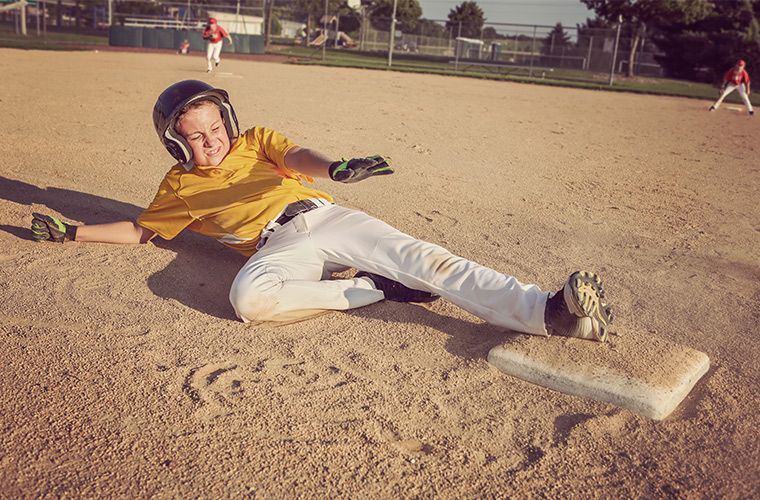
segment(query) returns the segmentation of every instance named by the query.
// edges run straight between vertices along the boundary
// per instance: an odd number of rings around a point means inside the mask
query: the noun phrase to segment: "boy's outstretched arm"
[[[389,165],[386,159],[379,155],[375,155],[363,158],[357,158],[346,160],[333,161],[324,154],[312,149],[297,147],[289,151],[284,158],[287,167],[312,177],[328,177],[335,181],[346,183],[358,182],[371,176],[393,174],[393,170]]]
[[[62,243],[66,241],[95,242],[122,244],[130,244],[145,243],[154,237],[155,233],[131,221],[123,221],[103,224],[83,225],[78,226],[65,223],[54,217],[33,212],[33,218],[31,228],[33,238],[38,241],[52,241]]]

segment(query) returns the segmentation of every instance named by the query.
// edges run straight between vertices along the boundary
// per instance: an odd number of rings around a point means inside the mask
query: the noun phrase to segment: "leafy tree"
[[[554,54],[563,52],[563,50],[568,48],[573,45],[569,34],[564,29],[560,21],[558,22],[546,37],[544,40],[542,51],[545,54]]]
[[[482,29],[482,36],[484,40],[506,39],[509,38],[507,35],[501,34],[493,27],[489,26]]]
[[[456,7],[450,10],[446,27],[453,30],[453,34],[458,34],[459,24],[461,21],[461,37],[480,38],[482,29],[485,21],[484,14],[482,10],[475,1],[465,1]]]
[[[634,72],[636,52],[647,25],[669,25],[696,21],[707,16],[714,4],[710,0],[581,0],[588,8],[594,10],[598,17],[615,24],[622,16],[623,22],[630,24],[632,29],[632,34],[627,72],[627,76],[633,76]],[[735,3],[736,0],[729,0],[724,3]]]
[[[410,33],[413,34],[439,38],[444,38],[448,36],[448,31],[444,26],[434,21],[423,18],[419,18],[415,27]]]
[[[396,12],[397,28],[404,32],[412,32],[415,28],[422,13],[418,0],[398,0]],[[389,31],[393,12],[393,0],[372,0],[369,9],[371,17],[371,23],[374,28],[383,31]]]
[[[760,6],[758,2],[740,1],[715,2],[707,15],[700,19],[687,19],[680,22],[660,27],[655,43],[665,54],[657,59],[666,69],[669,75],[688,79],[713,80],[720,78],[725,71],[740,58],[747,60],[749,66],[760,66]]]
[[[307,32],[311,33],[315,23],[318,24],[325,12],[325,0],[294,0],[294,7],[298,10],[305,13],[307,17]],[[345,0],[328,0],[328,12],[332,15],[336,14],[341,6],[345,4]]]

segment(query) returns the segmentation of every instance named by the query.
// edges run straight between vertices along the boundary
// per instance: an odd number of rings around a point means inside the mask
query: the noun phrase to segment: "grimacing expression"
[[[199,106],[191,109],[181,116],[175,126],[175,130],[184,137],[190,146],[193,154],[193,161],[195,165],[208,166],[216,166],[221,163],[230,150],[230,140],[219,108],[212,102],[206,101]]]

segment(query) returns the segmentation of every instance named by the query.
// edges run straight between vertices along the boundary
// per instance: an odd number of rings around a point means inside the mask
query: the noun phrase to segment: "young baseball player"
[[[216,18],[209,18],[208,22],[202,36],[207,42],[207,72],[211,72],[213,68],[219,65],[220,61],[220,56],[224,40],[227,40],[231,44],[232,42],[230,36],[222,26],[218,24]],[[212,66],[212,61],[214,62],[214,66]]]
[[[181,42],[181,43],[178,49],[178,54],[183,55],[185,55],[189,53],[190,49],[190,45],[189,40],[185,39]]]
[[[718,99],[709,109],[711,111],[717,110],[727,95],[737,89],[739,94],[747,109],[750,116],[754,114],[753,108],[749,98],[750,92],[750,78],[745,68],[746,64],[744,60],[739,60],[736,64],[725,73],[720,91],[721,95]]]
[[[548,293],[510,276],[455,255],[438,245],[418,240],[365,213],[337,205],[329,194],[305,185],[320,176],[347,184],[394,172],[381,155],[336,161],[313,149],[298,146],[277,132],[260,126],[241,131],[227,92],[190,79],[171,85],[159,97],[152,112],[155,129],[164,146],[177,161],[162,181],[152,202],[136,220],[94,225],[70,225],[48,215],[34,214],[31,231],[36,240],[124,243],[146,243],[157,235],[168,240],[188,229],[213,238],[249,258],[232,283],[229,298],[237,316],[244,321],[282,321],[303,318],[325,310],[345,310],[363,306],[385,299],[403,302],[431,301],[441,296],[492,324],[520,332],[546,336],[554,334],[604,341],[613,318],[598,276],[589,272],[574,272],[557,293]],[[351,279],[330,279],[332,273],[354,267],[360,271]]]

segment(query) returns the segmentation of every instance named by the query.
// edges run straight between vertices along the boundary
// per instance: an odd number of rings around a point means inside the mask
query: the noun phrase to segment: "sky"
[[[561,22],[565,26],[571,27],[595,16],[578,0],[475,0],[483,10],[486,18],[486,22],[551,25]],[[457,5],[461,4],[463,0],[419,0],[425,18],[439,20],[448,18],[449,11]]]

